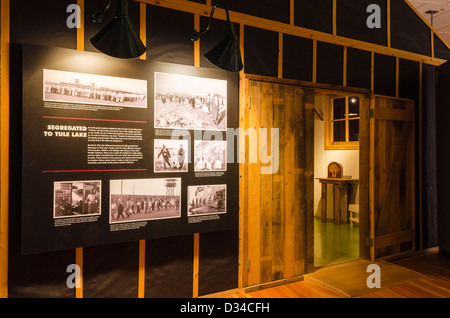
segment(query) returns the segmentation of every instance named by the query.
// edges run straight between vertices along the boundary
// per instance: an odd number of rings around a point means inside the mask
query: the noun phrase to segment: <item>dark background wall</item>
[[[75,251],[71,250],[28,256],[20,256],[20,226],[21,158],[20,147],[10,147],[10,176],[9,297],[74,297],[74,291],[66,288],[66,266],[75,263]],[[77,32],[66,27],[66,8],[74,0],[46,0],[24,4],[18,1],[11,1],[11,145],[17,145],[21,139],[21,44],[28,43],[76,49]],[[84,248],[84,297],[116,297],[137,298],[139,242],[131,242],[110,246]],[[185,236],[146,241],[145,297],[191,297],[193,290],[193,236]],[[147,4],[147,59],[190,65],[194,65],[194,45],[187,37],[194,27],[194,14]],[[199,296],[238,287],[238,230],[217,233],[201,234],[199,238]],[[278,73],[278,32],[244,26],[244,61],[246,73],[276,77]],[[402,1],[392,1],[392,47],[430,56],[430,33]],[[423,171],[423,228],[424,248],[436,246],[436,208],[435,189],[436,171],[432,168],[435,161],[435,135],[432,129],[423,129],[423,167],[416,167]],[[283,74],[285,78],[311,81],[313,68],[313,40],[284,34],[283,39]],[[359,13],[365,14],[367,0],[350,7],[349,1],[337,0],[337,34],[358,40],[386,46],[385,33],[379,30],[368,30],[363,18],[353,19]],[[328,33],[333,33],[332,12],[332,0],[317,0],[313,2],[295,1],[294,25]],[[342,85],[344,47],[319,41],[317,45],[317,79],[319,83]],[[275,1],[265,0],[255,1],[223,0],[231,10],[289,24],[290,20],[289,0]],[[347,77],[349,86],[371,88],[371,52],[347,48]],[[395,57],[375,53],[374,93],[395,96],[396,92]],[[399,63],[400,74],[399,97],[413,98],[419,106],[419,63],[401,59]],[[435,66],[423,64],[423,127],[433,127]],[[87,17],[104,5],[104,1],[85,1],[85,50],[95,51],[88,41],[100,27],[91,23]],[[130,18],[135,28],[139,31],[139,3],[130,0]],[[450,51],[435,38],[436,54],[442,58],[450,58]],[[202,54],[215,44],[215,37],[201,39],[200,50]],[[386,9],[386,0],[370,1]],[[223,21],[215,21],[215,27],[221,28]],[[208,21],[202,17],[201,22],[202,29]],[[212,67],[202,59],[201,66]],[[386,24],[386,16],[383,16],[383,28]],[[205,0],[195,2],[206,4]]]

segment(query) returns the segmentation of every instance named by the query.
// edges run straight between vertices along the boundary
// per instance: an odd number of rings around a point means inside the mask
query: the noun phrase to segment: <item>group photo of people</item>
[[[154,172],[188,172],[189,154],[189,144],[187,140],[158,139],[154,140]]]
[[[54,218],[83,216],[101,214],[101,206],[100,202],[101,198],[101,181],[66,181],[62,182],[54,182]]]
[[[208,171],[226,171],[227,165],[227,155],[226,151],[227,143],[226,141],[212,141],[196,140],[194,145],[195,149],[194,154],[195,172]]]
[[[147,82],[142,80],[125,79],[85,74],[48,70],[44,70],[44,101],[58,101],[76,103],[97,104],[118,106],[147,108]]]
[[[227,127],[227,82],[223,80],[219,80],[170,74],[160,73],[155,73],[155,128],[178,129],[207,130],[218,130],[225,131]]]
[[[173,179],[143,179],[121,180],[110,180],[110,223],[139,221],[181,217],[181,179],[175,178]]]

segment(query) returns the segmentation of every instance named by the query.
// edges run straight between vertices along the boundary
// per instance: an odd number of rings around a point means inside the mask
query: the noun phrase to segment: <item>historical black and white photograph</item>
[[[63,181],[59,182],[54,182],[54,218],[71,217],[88,216],[97,215],[101,214],[101,181]]]
[[[172,129],[207,130],[216,130],[225,131],[227,128],[227,81],[221,80],[197,77],[162,73],[155,73],[155,128]]]
[[[212,214],[221,214],[226,213],[226,185],[206,185],[202,186],[188,186],[188,216],[194,216]]]
[[[169,172],[188,172],[189,152],[189,145],[188,140],[159,139],[154,140],[154,173]]]
[[[159,179],[142,179],[110,180],[110,223],[128,222],[177,218],[181,217],[181,178],[164,178]]]
[[[80,73],[44,69],[44,101],[62,102],[82,104],[90,104],[114,106],[143,108],[147,108],[147,81],[134,79],[104,76]]]
[[[194,144],[194,166],[196,172],[209,171],[226,171],[227,165],[227,160],[226,162],[227,154],[226,149],[227,145],[227,141],[218,141],[196,140]]]

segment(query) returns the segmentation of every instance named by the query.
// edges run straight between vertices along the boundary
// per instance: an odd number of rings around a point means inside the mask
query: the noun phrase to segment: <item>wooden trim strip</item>
[[[419,54],[357,40],[331,34],[308,29],[289,24],[262,18],[256,17],[241,13],[230,11],[230,20],[235,23],[241,24],[282,33],[321,41],[334,44],[351,47],[359,49],[397,57],[404,59],[415,61],[421,61],[433,65],[440,65],[446,62],[446,60],[440,59],[434,59],[429,56]],[[136,1],[167,8],[186,12],[203,16],[209,16],[212,7],[191,1],[177,0],[134,0]],[[214,15],[216,19],[226,20],[226,14],[224,9],[217,8]]]
[[[306,87],[324,90],[344,92],[360,94],[370,94],[371,92],[370,90],[366,89],[338,86],[335,85],[310,82],[300,80],[296,80],[283,78],[279,78],[267,76],[250,74],[245,74],[245,78],[251,80],[266,82],[285,84]]]
[[[147,38],[146,26],[147,10],[147,5],[144,3],[140,3],[140,38],[145,47],[146,46]],[[146,60],[147,52],[144,53],[144,54],[140,56],[140,59],[145,60]]]
[[[139,243],[139,256],[138,283],[138,298],[144,298],[145,296],[145,273],[146,253],[146,241],[144,240],[140,240]]]
[[[295,24],[295,0],[290,0],[290,25],[294,26]]]
[[[146,253],[146,240],[139,240],[139,256],[138,269],[138,298],[145,298],[145,275]],[[147,5],[144,3],[140,3],[140,38],[145,47],[146,46],[147,38],[147,31],[146,33],[147,25],[146,21],[147,17]],[[140,57],[141,60],[146,60],[147,52],[143,53]]]
[[[80,17],[81,21],[80,24],[80,28],[77,28],[77,50],[84,51],[85,47],[84,42],[85,41],[84,34],[85,33],[84,26],[84,10],[85,12],[84,0],[77,0],[77,4],[80,8]],[[75,289],[75,298],[83,298],[83,248],[81,247],[76,249],[75,253],[76,255],[75,260],[80,269],[80,275],[79,277],[80,287]]]
[[[431,48],[431,57],[434,58],[435,56],[435,52],[434,37],[434,33],[435,32],[431,31],[431,38],[430,40],[431,44],[430,42]]]
[[[313,59],[312,72],[313,70],[312,78],[312,82],[315,83],[317,82],[317,40],[313,40]]]
[[[195,67],[199,67],[200,65],[200,43],[201,39],[198,39],[198,40],[194,42],[194,65]],[[200,29],[200,16],[199,14],[195,14],[194,17],[194,29],[199,31]]]
[[[283,33],[279,33],[278,50],[278,78],[282,78],[283,76]]]
[[[387,44],[390,49],[391,47],[391,0],[387,0]]]
[[[337,34],[337,0],[333,0],[332,9],[332,31],[334,36],[338,35]]]
[[[83,298],[83,248],[77,248],[75,254],[76,252],[76,263],[78,266],[80,270],[80,274],[79,279],[80,287],[75,289],[75,298]]]
[[[199,264],[199,233],[195,233],[194,235],[193,250],[193,292],[192,297],[194,298],[198,298],[198,292]]]
[[[9,77],[10,69],[9,65],[10,55],[9,51],[10,45],[10,0],[2,0],[0,11],[1,17],[0,52],[0,61],[1,65],[0,80],[1,89],[0,130],[1,135],[0,139],[1,147],[0,163],[1,185],[0,195],[1,199],[0,206],[0,298],[8,298],[8,276],[9,224],[9,135],[9,105],[10,101],[9,90]]]
[[[81,27],[77,28],[77,50],[84,51],[85,46],[84,41],[85,43],[84,26],[84,0],[77,0],[77,4],[80,8],[80,26]]]

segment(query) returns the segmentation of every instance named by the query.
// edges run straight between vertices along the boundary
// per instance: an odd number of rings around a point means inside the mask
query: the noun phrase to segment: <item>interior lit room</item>
[[[450,104],[450,6],[449,0],[276,0],[46,0],[29,2],[1,0],[0,15],[1,182],[0,209],[0,299],[58,299],[75,300],[109,298],[135,300],[172,299],[170,311],[200,313],[204,304],[215,304],[215,313],[236,311],[223,301],[249,305],[237,311],[269,312],[269,305],[282,300],[380,298],[438,299],[450,297],[450,206],[448,202],[450,152],[448,147]],[[265,300],[267,307],[257,305],[257,299]]]

